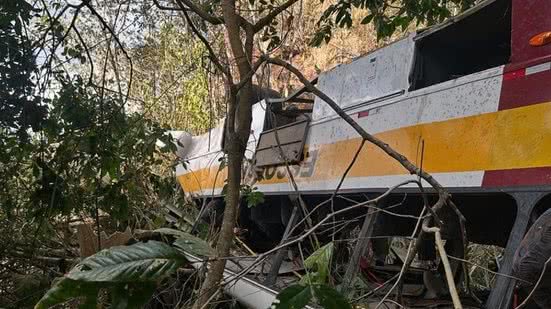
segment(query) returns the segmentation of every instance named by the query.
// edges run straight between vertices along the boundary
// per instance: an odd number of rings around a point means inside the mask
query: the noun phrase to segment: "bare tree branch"
[[[458,258],[450,255],[448,255],[448,258],[454,260],[460,261],[465,263],[470,264],[477,268],[479,268],[494,275],[503,277],[515,280],[521,281],[528,284],[533,284],[533,282],[530,282],[520,278],[514,276],[501,273],[494,271],[470,261],[463,259]]]
[[[100,22],[104,28],[108,30],[112,37],[120,48],[123,53],[127,59],[129,63],[129,77],[127,93],[125,99],[123,106],[127,102],[130,95],[131,88],[132,84],[133,74],[133,64],[132,59],[127,52],[119,38],[115,32],[107,23],[99,13],[88,3],[90,1],[84,1],[85,5],[90,11]]]
[[[224,19],[220,17],[212,15],[208,13],[202,8],[201,7],[190,0],[175,0],[176,3],[181,10],[186,11],[191,11],[195,13],[201,17],[201,18],[210,23],[214,25],[219,25],[224,23]]]
[[[251,69],[247,75],[241,78],[241,79],[238,84],[235,85],[235,90],[238,91],[248,82],[249,82],[256,72],[265,61],[265,58],[261,57],[260,57],[253,65]]]
[[[423,230],[427,233],[434,233],[436,245],[443,265],[444,266],[445,274],[453,304],[455,309],[462,309],[462,305],[458,294],[449,260],[444,247],[443,241],[441,235],[440,228],[436,227],[430,228],[423,223]]]
[[[185,12],[186,10],[180,7],[170,7],[161,5],[158,0],[153,0],[154,3],[157,8],[161,10],[170,11],[183,11]]]
[[[207,49],[209,54],[209,58],[222,73],[225,74],[227,79],[231,82],[232,78],[229,68],[223,66],[218,58],[215,53],[207,39],[205,38],[195,26],[188,13],[184,10],[181,11],[184,16],[193,33],[199,38]]]
[[[455,205],[450,199],[450,195],[439,182],[435,180],[432,176],[421,169],[411,162],[404,156],[396,151],[387,144],[367,132],[345,112],[339,107],[337,103],[310,83],[299,70],[290,64],[279,59],[267,58],[267,62],[283,67],[294,74],[303,84],[307,90],[311,92],[327,103],[336,113],[359,133],[362,138],[372,143],[401,164],[409,173],[417,175],[431,185],[438,193],[439,199],[432,207],[424,207],[431,213],[431,217],[424,220],[423,225],[428,227],[432,219],[439,221],[437,215],[444,205],[449,205],[458,216],[464,251],[464,255],[467,242],[464,217]],[[422,229],[418,236],[416,244],[411,253],[408,248],[408,256],[404,265],[402,272],[406,270],[410,265],[417,250],[421,244],[420,240],[424,232]],[[436,222],[439,227],[443,222]],[[398,285],[402,278],[399,277]],[[466,267],[464,263],[462,267]]]
[[[266,26],[271,23],[273,19],[277,17],[279,14],[287,9],[292,5],[298,1],[299,0],[289,0],[280,6],[271,10],[267,15],[261,18],[258,22],[253,25],[253,29],[255,33],[260,31],[261,30]]]
[[[88,47],[80,33],[75,25],[73,25],[73,28],[78,39],[82,45],[85,50],[89,62],[90,68],[90,72],[88,80],[88,85],[90,85],[93,83],[94,67],[93,62],[93,58],[92,58]]]
[[[327,103],[339,116],[349,124],[365,139],[375,145],[397,161],[409,172],[419,176],[426,181],[436,190],[445,197],[445,201],[450,197],[448,193],[444,191],[442,185],[435,180],[432,176],[413,164],[403,155],[396,151],[383,141],[370,134],[339,107],[337,103],[322,92],[307,79],[304,76],[299,70],[290,64],[282,60],[273,58],[267,58],[266,61],[273,64],[283,67],[291,72],[303,83],[307,90],[311,92]]]

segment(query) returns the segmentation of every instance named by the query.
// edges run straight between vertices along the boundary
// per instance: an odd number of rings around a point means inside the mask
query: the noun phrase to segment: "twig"
[[[257,23],[253,25],[253,28],[255,33],[261,30],[266,26],[270,24],[275,17],[276,17],[282,12],[298,1],[299,0],[289,0],[283,4],[282,5],[271,10],[270,13],[260,19]]]
[[[405,308],[404,306],[397,302],[393,300],[387,299],[386,299],[382,302],[389,302],[401,308]]]
[[[470,264],[476,267],[493,274],[499,276],[519,281],[532,285],[533,283],[526,280],[522,279],[521,278],[505,274],[493,271],[487,268],[477,264],[471,261],[464,259],[459,258],[449,255],[448,254],[448,258],[454,260],[461,261],[461,262]]]
[[[129,76],[128,87],[126,96],[125,101],[123,105],[124,106],[128,100],[132,86],[133,72],[133,64],[132,59],[124,47],[117,34],[108,24],[101,15],[97,12],[93,6],[88,3],[90,1],[86,1],[85,5],[96,18],[97,18],[104,28],[106,28],[111,35],[113,40],[115,41],[125,56],[129,63]]]
[[[390,188],[379,196],[371,200],[365,202],[350,206],[346,208],[330,213],[313,227],[300,236],[283,244],[277,246],[259,255],[257,259],[246,268],[237,275],[236,278],[240,278],[246,274],[257,265],[263,261],[266,257],[275,252],[281,249],[295,244],[301,242],[305,239],[317,229],[334,216],[362,207],[368,204],[376,203],[387,196],[392,192],[398,188],[405,185],[412,183],[417,183],[417,180],[409,180],[398,184]]]
[[[413,215],[401,214],[387,210],[402,205],[402,202],[399,203],[383,208],[372,206],[367,205],[364,207],[374,209],[373,213],[378,212],[382,212],[389,215],[402,218],[414,219],[415,220],[419,219],[420,217],[416,216]],[[351,201],[345,197],[341,196],[339,196],[339,197],[349,201]],[[420,218],[422,218],[423,219],[427,218],[428,215],[425,215],[425,216]]]
[[[335,199],[334,198],[338,193],[341,187],[349,172],[352,168],[357,160],[362,150],[364,145],[365,145],[366,139],[362,139],[362,140],[350,163],[345,171],[342,176],[340,180],[331,197],[331,199]]]
[[[214,52],[210,44],[204,36],[200,32],[195,26],[188,14],[187,11],[182,9],[181,11],[185,18],[192,31],[201,41],[206,48],[209,54],[209,58],[215,65],[230,81],[232,80],[230,70],[222,65]]]
[[[420,238],[418,237],[416,243],[412,240],[409,245],[406,256],[406,263],[403,264],[397,279],[393,285],[381,300],[375,308],[376,309],[380,307],[392,292],[400,283],[402,278],[409,266],[407,263],[408,260],[413,260],[414,253],[413,244],[415,243],[417,247],[417,242]],[[427,207],[424,207],[421,212],[419,218],[416,223],[414,230],[411,235],[411,239],[416,235],[421,225],[422,220],[421,219],[424,215],[426,211]]]
[[[161,10],[170,11],[183,11],[185,12],[186,10],[179,7],[171,7],[165,6],[160,4],[158,0],[153,0],[153,2],[156,7]]]
[[[224,19],[220,17],[209,14],[205,11],[197,4],[196,4],[191,0],[175,0],[176,4],[184,11],[192,11],[198,15],[203,19],[208,22],[214,25],[219,25],[223,23],[224,23]]]
[[[83,47],[84,48],[89,62],[90,68],[90,72],[88,80],[88,85],[92,85],[93,81],[94,69],[93,60],[90,53],[89,49],[83,38],[75,25],[72,26],[72,27],[78,39],[81,43]]]
[[[237,236],[233,238],[241,245],[253,256],[257,256],[256,252],[255,252],[245,243],[238,237]]]
[[[438,249],[442,264],[443,264],[448,285],[449,290],[451,295],[453,304],[455,309],[462,309],[462,305],[455,284],[454,278],[448,258],[448,256],[446,253],[443,242],[441,237],[440,228],[436,227],[428,227],[423,224],[423,230],[427,233],[434,233],[435,237],[435,241]]]
[[[397,273],[396,275],[395,275],[383,283],[378,286],[377,288],[373,289],[369,292],[365,294],[354,299],[354,302],[357,302],[362,299],[370,296],[374,294],[381,289],[391,282],[399,276]]]

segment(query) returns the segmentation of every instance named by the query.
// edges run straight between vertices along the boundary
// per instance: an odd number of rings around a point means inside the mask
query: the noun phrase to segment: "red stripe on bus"
[[[522,69],[514,71],[505,73],[503,76],[503,80],[506,81],[507,81],[519,78],[524,78],[525,76],[525,69]]]
[[[362,111],[358,112],[358,118],[361,118],[369,116],[369,110],[365,110],[367,111]]]
[[[551,184],[551,167],[542,167],[538,168],[528,168],[504,170],[486,171],[484,174],[482,185],[484,187],[508,187],[519,186],[542,185]]]

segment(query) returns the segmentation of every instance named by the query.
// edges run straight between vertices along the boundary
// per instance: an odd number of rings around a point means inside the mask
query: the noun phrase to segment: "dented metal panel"
[[[272,165],[278,165],[287,163],[290,164],[298,163],[302,158],[303,149],[306,136],[308,129],[309,120],[304,120],[273,129],[262,133],[260,136],[255,156],[256,162],[256,166],[260,167]]]
[[[414,50],[413,34],[386,47],[356,59],[348,64],[340,65],[331,70],[320,75],[318,83],[318,88],[338,103],[342,108],[346,108],[409,88],[408,76],[412,65]],[[313,114],[313,119],[321,119],[335,114],[333,110],[320,99],[316,97]]]

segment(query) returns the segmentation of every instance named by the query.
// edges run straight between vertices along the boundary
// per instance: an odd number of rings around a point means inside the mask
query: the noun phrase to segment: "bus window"
[[[299,162],[303,159],[303,151],[308,128],[310,121],[309,117],[305,117],[304,119],[277,127],[273,129],[264,131],[260,135],[257,146],[255,155],[256,161],[256,166],[260,167],[264,166],[288,164],[295,164]],[[300,116],[306,116],[304,114]]]
[[[454,79],[508,63],[511,55],[511,0],[495,0],[486,2],[440,26],[422,32],[415,38],[416,44],[416,51],[415,62],[410,79],[411,85],[409,90],[415,90]]]

